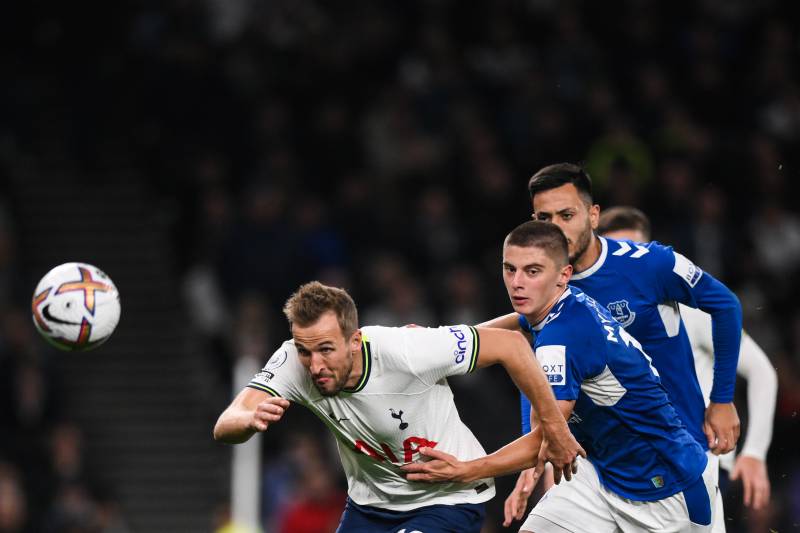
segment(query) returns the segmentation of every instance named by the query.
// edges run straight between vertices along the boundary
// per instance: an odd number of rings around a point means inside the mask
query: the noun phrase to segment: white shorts
[[[690,519],[686,499],[683,492],[660,500],[650,502],[629,500],[609,491],[601,485],[594,466],[587,460],[578,457],[578,472],[570,482],[563,481],[549,490],[534,508],[519,531],[523,532],[546,533],[622,533],[656,532],[660,533],[679,532],[710,532],[712,526],[694,523]],[[717,497],[718,461],[709,461],[703,475],[703,484],[709,499],[712,525],[713,524]]]

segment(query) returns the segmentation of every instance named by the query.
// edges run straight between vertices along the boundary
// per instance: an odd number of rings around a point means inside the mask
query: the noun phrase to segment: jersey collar
[[[359,381],[354,387],[350,388],[346,387],[342,389],[343,392],[352,393],[358,392],[364,389],[370,376],[372,363],[371,362],[372,357],[371,352],[371,345],[365,334],[362,334],[362,375]]]
[[[589,268],[579,273],[574,273],[571,277],[572,280],[579,280],[584,279],[590,276],[602,267],[606,259],[608,248],[607,240],[603,237],[598,237],[601,242],[601,252],[596,262]]]
[[[561,307],[558,305],[566,298],[572,294],[570,286],[568,286],[562,294],[556,303],[553,308],[546,316],[546,317],[536,324],[531,326],[532,332],[539,332],[548,322],[557,317],[560,313]]]

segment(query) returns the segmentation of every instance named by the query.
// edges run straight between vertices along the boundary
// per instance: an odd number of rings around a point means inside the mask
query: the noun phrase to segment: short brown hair
[[[621,230],[633,230],[640,231],[648,241],[650,239],[651,231],[651,225],[647,216],[637,208],[629,206],[615,206],[603,211],[599,218],[597,233],[601,235],[609,232]]]
[[[327,286],[317,281],[313,281],[300,286],[296,292],[291,295],[284,306],[283,311],[289,322],[290,326],[296,324],[302,327],[306,327],[316,322],[325,312],[332,311],[336,314],[341,331],[347,339],[358,327],[358,316],[356,306],[351,296],[343,289]]]
[[[562,230],[555,224],[543,221],[532,220],[519,225],[510,232],[505,240],[505,246],[535,247],[543,249],[547,254],[559,267],[568,264],[569,260],[567,240]]]

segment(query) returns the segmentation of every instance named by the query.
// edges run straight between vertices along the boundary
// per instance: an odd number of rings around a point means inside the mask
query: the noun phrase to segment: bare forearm
[[[220,416],[214,428],[214,439],[220,442],[231,444],[237,444],[242,443],[250,439],[255,432],[251,425],[253,415],[252,411],[232,406],[225,410]]]
[[[530,349],[526,346],[518,355],[506,358],[503,364],[514,382],[530,401],[539,421],[548,430],[554,427],[564,426],[565,422],[557,404],[550,385],[545,374],[534,358],[530,354]]]
[[[537,459],[542,440],[540,431],[538,427],[531,432],[519,438],[493,453],[487,456],[464,463],[466,469],[466,476],[460,481],[469,482],[484,478],[495,477],[519,472],[533,467],[537,464]]]

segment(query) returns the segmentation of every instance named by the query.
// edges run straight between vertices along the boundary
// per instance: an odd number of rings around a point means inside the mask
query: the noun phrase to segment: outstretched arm
[[[544,463],[537,464],[537,457],[542,441],[542,435],[538,426],[533,431],[517,439],[490,455],[465,462],[460,461],[455,457],[437,449],[424,447],[419,449],[420,454],[434,459],[424,462],[410,463],[402,467],[410,481],[442,482],[453,481],[465,483],[489,477],[495,477],[521,471],[537,465],[537,471],[533,484],[544,469]],[[558,401],[560,409],[568,417],[574,405],[575,401]],[[574,470],[570,469],[569,477],[565,475],[569,480]]]
[[[514,331],[520,331],[519,316],[517,313],[511,313],[506,315],[505,315],[489,320],[477,325],[476,327],[487,328],[496,328]]]
[[[491,328],[478,328],[481,343],[477,366],[481,367],[497,364],[503,365],[515,384],[527,397],[531,398],[542,428],[545,444],[542,459],[552,463],[558,480],[562,471],[567,476],[571,475],[573,463],[578,454],[585,456],[585,452],[571,434],[550,386],[548,379],[535,357],[529,343],[521,333]]]
[[[270,395],[262,391],[247,387],[246,386],[220,416],[214,428],[213,433],[215,440],[230,444],[238,444],[247,441],[254,433],[266,431],[271,424],[279,421],[290,404],[288,400]]]
[[[744,444],[737,458],[731,479],[741,478],[744,490],[744,504],[758,510],[768,503],[770,495],[770,483],[765,462],[772,434],[777,391],[777,374],[767,356],[749,335],[743,332],[739,363],[737,370],[747,381],[747,397],[749,417],[749,426]]]

